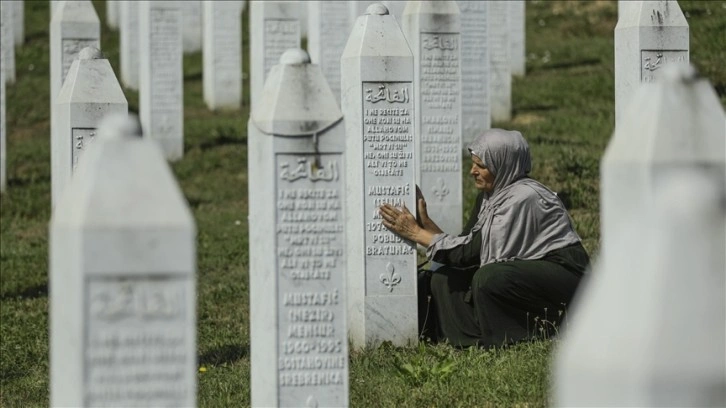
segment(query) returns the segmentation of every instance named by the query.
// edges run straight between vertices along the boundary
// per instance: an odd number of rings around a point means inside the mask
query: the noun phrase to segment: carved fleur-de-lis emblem
[[[382,283],[389,289],[389,293],[393,291],[394,286],[398,285],[401,281],[400,275],[396,274],[394,266],[390,263],[387,263],[386,268],[388,275],[382,273],[379,278]]]
[[[438,178],[437,181],[437,185],[435,185],[432,189],[432,190],[437,197],[438,197],[440,201],[443,201],[446,195],[447,196],[450,192],[448,188],[448,187],[444,181],[443,178]]]

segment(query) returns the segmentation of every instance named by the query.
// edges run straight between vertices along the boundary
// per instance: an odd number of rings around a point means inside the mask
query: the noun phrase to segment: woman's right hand
[[[418,185],[416,187],[417,213],[417,221],[420,226],[424,229],[434,234],[444,233],[433,220],[431,220],[428,214],[426,201]]]

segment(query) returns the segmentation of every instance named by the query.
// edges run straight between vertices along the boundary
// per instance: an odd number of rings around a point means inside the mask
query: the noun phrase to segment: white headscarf
[[[508,131],[500,129],[489,129],[479,136],[469,145],[469,151],[480,159],[495,178],[493,190],[483,202],[480,208],[477,221],[469,234],[465,236],[442,234],[435,236],[433,242],[427,249],[428,258],[434,260],[438,251],[444,251],[468,244],[478,232],[482,234],[482,245],[480,255],[480,265],[517,259],[540,259],[550,252],[580,242],[580,238],[575,231],[567,212],[556,194],[543,185],[527,176],[531,169],[531,158],[528,144],[519,131]]]

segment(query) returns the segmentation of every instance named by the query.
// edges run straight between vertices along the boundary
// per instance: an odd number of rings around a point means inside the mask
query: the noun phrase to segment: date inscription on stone
[[[673,63],[689,63],[689,50],[641,50],[641,82],[645,83],[654,82],[658,76],[661,70],[665,65]]]
[[[176,138],[182,131],[179,118],[182,114],[183,98],[182,58],[181,39],[181,10],[152,8],[150,12],[151,30],[150,34],[151,86],[152,133],[155,138]]]
[[[279,63],[280,56],[286,51],[291,48],[300,48],[300,24],[298,19],[266,19],[264,26],[264,81],[271,68]]]
[[[62,69],[61,82],[60,86],[62,87],[71,65],[73,61],[77,58],[78,54],[83,48],[90,47],[95,47],[100,49],[99,41],[95,39],[62,39]]]
[[[85,350],[85,406],[181,406],[187,404],[195,380],[192,359],[196,358],[190,351],[190,340],[187,335],[188,326],[193,325],[192,310],[188,310],[191,280],[173,277],[153,278],[109,278],[91,277],[87,279]]]
[[[96,133],[96,128],[72,128],[72,144],[71,155],[72,171],[74,172],[76,169],[83,152],[88,146],[88,145],[94,141]]]
[[[276,157],[276,225],[278,292],[278,344],[279,400],[281,406],[297,406],[311,397],[322,406],[341,406],[348,402],[344,392],[347,381],[347,331],[345,325],[345,245],[343,209],[344,187],[342,176],[344,169],[342,154],[298,154],[278,153]]]
[[[415,214],[415,198],[413,101],[412,82],[363,82],[363,110],[364,202],[365,244],[366,296],[415,295],[415,282],[401,278],[409,276],[405,271],[416,266],[415,244],[403,240],[384,227],[378,209],[382,204],[388,203],[401,208],[404,204]]]

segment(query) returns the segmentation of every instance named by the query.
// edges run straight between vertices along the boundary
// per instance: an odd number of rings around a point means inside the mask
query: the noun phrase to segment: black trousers
[[[419,275],[419,324],[421,335],[435,341],[446,341],[455,346],[466,347],[470,346],[497,347],[536,337],[543,337],[555,335],[583,274],[589,263],[589,258],[581,243],[553,251],[541,260],[519,260],[490,264],[477,268],[463,269],[445,266],[433,271],[422,271]]]

